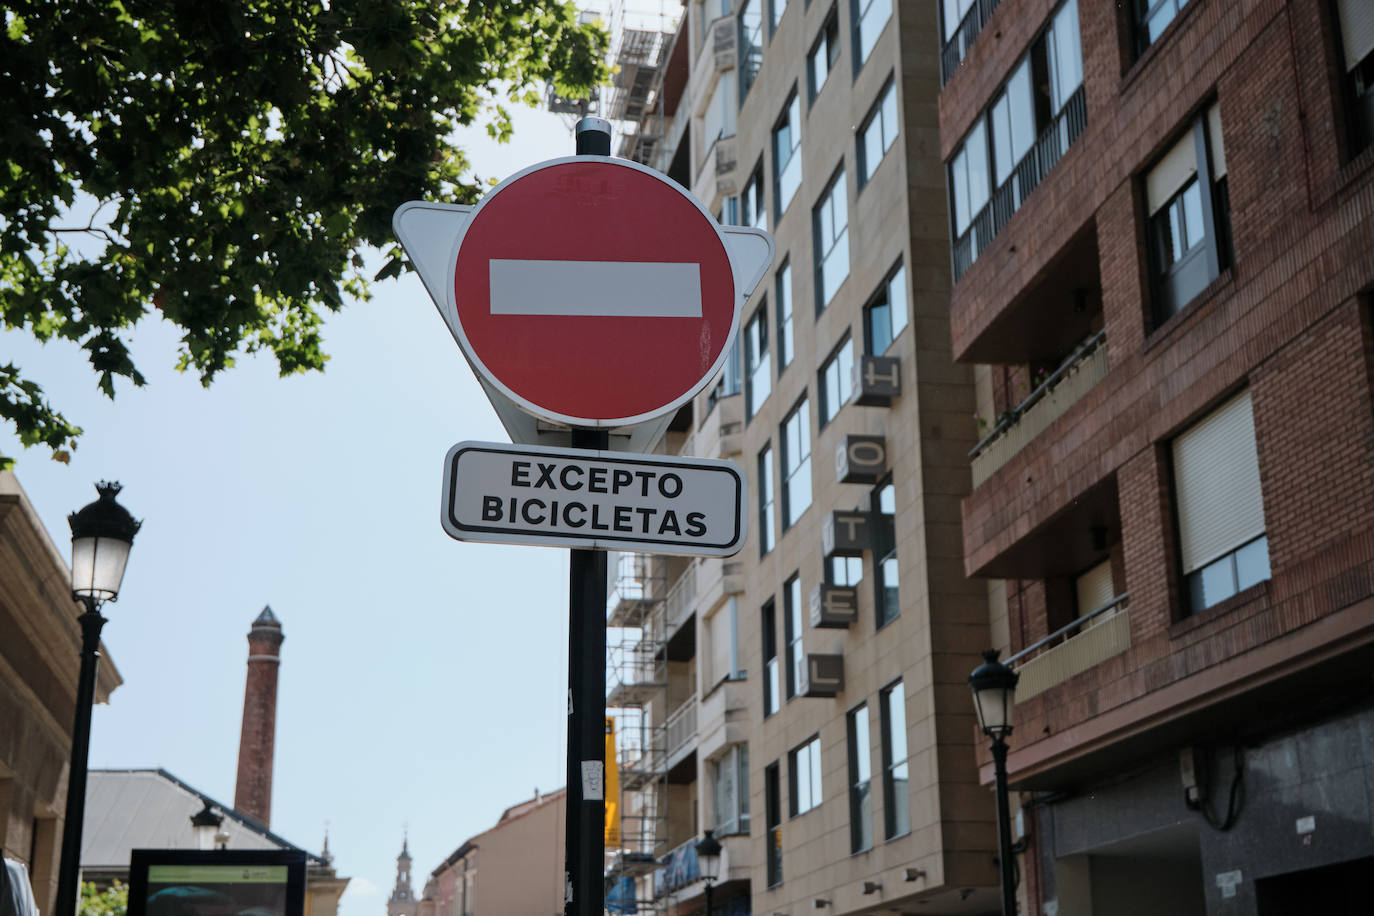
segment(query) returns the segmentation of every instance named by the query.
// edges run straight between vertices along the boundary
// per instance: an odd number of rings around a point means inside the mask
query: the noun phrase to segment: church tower
[[[416,916],[418,909],[418,902],[413,891],[411,876],[411,858],[408,852],[408,837],[403,837],[403,849],[397,859],[397,876],[395,886],[387,903],[387,916]]]

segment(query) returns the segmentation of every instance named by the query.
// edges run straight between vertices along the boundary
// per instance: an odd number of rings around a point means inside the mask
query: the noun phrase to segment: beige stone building
[[[70,574],[64,558],[12,472],[0,472],[0,841],[4,857],[21,862],[27,867],[39,911],[50,912],[55,899],[75,708],[81,638],[77,618],[83,609],[71,597]],[[95,695],[96,703],[107,702],[111,692],[122,683],[118,670],[102,644]]]
[[[608,607],[612,647],[608,703],[618,721],[622,836],[608,854],[612,904],[634,898],[638,911],[698,913],[705,902],[693,845],[712,829],[725,846],[713,907],[721,913],[980,913],[997,908],[993,797],[978,781],[972,706],[966,679],[989,640],[986,588],[963,577],[959,499],[969,492],[974,401],[970,370],[951,362],[948,317],[950,254],[938,131],[939,19],[933,5],[870,0],[710,0],[688,3],[679,22],[654,29],[614,19],[616,79],[601,114],[635,121],[616,151],[654,166],[689,188],[721,221],[767,228],[777,243],[777,260],[743,311],[739,351],[716,384],[678,415],[661,447],[668,452],[735,460],[750,476],[749,539],[743,552],[725,561],[613,556]]]

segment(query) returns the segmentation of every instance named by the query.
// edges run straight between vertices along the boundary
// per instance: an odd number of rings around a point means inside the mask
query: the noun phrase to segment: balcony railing
[[[665,601],[665,607],[669,634],[674,634],[686,617],[694,608],[694,602],[697,594],[696,585],[696,564],[691,562],[668,591]]]
[[[1019,208],[1029,195],[1044,179],[1086,128],[1086,105],[1084,89],[1081,85],[1070,98],[1053,121],[1042,133],[1005,181],[993,191],[988,201],[972,218],[969,225],[953,244],[954,275],[956,282],[967,271]]]
[[[668,717],[666,724],[668,756],[671,760],[697,733],[697,697],[693,695]]]
[[[663,859],[663,867],[654,873],[654,897],[660,898],[701,878],[696,846],[699,838],[694,837],[669,852]]]
[[[954,34],[943,46],[941,58],[941,69],[942,87],[947,84],[962,61],[967,55],[977,37],[1000,2],[1000,0],[976,0],[960,22]]]
[[[1130,649],[1129,593],[1124,593],[1010,657],[1006,663],[1020,674],[1015,696],[1017,703],[1027,700],[1112,657]]]
[[[989,433],[971,450],[973,484],[976,488],[1029,444],[1079,400],[1107,374],[1108,368],[1105,329],[1096,333],[1080,346],[1019,404],[1002,415]]]

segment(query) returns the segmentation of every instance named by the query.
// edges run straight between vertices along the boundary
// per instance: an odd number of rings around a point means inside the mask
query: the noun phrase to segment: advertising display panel
[[[135,849],[131,856],[128,916],[304,916],[306,853],[298,850],[170,850]]]

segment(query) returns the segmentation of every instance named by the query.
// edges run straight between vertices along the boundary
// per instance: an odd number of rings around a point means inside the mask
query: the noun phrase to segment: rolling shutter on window
[[[713,616],[707,619],[710,653],[710,669],[708,689],[731,674],[731,634],[730,630],[731,616],[728,602],[722,605]]]
[[[1213,104],[1207,112],[1208,135],[1212,168],[1211,181],[1216,182],[1226,175],[1227,171],[1219,105]]]
[[[1092,568],[1077,578],[1076,585],[1078,617],[1081,617],[1105,605],[1115,597],[1110,561],[1108,560]]]
[[[1193,131],[1189,129],[1149,172],[1146,178],[1148,208],[1151,217],[1167,204],[1196,174],[1197,168]]]
[[[1173,442],[1173,461],[1183,572],[1190,573],[1263,533],[1265,526],[1249,390],[1232,398]]]
[[[1337,4],[1346,69],[1351,70],[1374,50],[1374,4],[1367,0],[1338,0]]]

